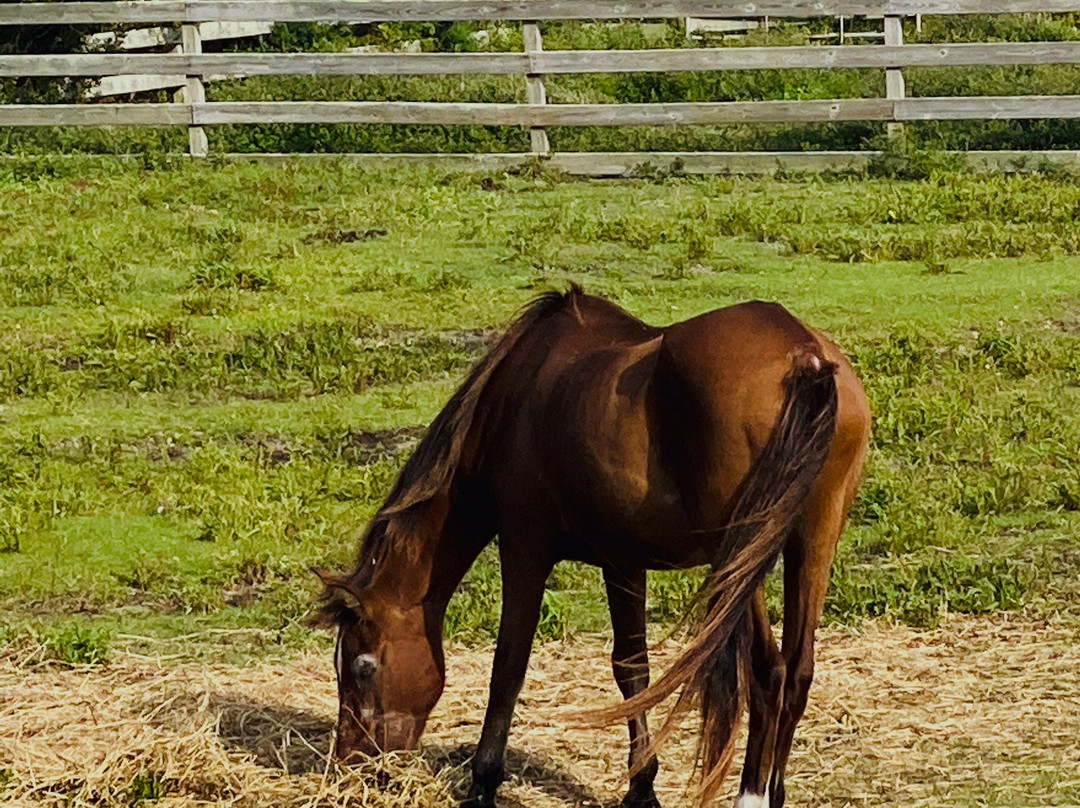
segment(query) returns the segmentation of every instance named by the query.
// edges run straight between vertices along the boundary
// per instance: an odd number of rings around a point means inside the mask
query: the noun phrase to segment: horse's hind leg
[[[786,670],[783,704],[778,731],[776,756],[771,779],[769,808],[782,808],[785,798],[784,773],[791,749],[796,726],[804,713],[814,673],[814,653],[815,633],[822,614],[835,550],[843,530],[847,511],[854,493],[854,481],[849,485],[839,486],[831,492],[822,492],[813,498],[795,533],[784,549],[784,622],[782,644]]]
[[[502,610],[492,672],[489,699],[480,740],[472,762],[473,781],[468,800],[463,804],[469,808],[493,808],[497,789],[504,778],[504,756],[514,709],[525,676],[533,639],[538,623],[546,581],[553,567],[550,560],[521,552],[518,548],[527,545],[522,542],[514,542],[504,535],[501,539],[500,547],[503,587]]]
[[[646,572],[640,569],[625,573],[604,567],[604,575],[614,635],[612,659],[615,680],[624,698],[628,699],[648,688],[649,680],[645,608]],[[629,720],[630,752],[629,763],[631,774],[629,791],[621,804],[629,808],[660,808],[652,786],[658,769],[657,757],[650,755],[646,758],[649,742],[646,716],[642,714]]]
[[[772,632],[763,590],[758,591],[751,605],[750,673],[749,686],[749,709],[750,715],[746,756],[742,776],[740,792],[735,808],[768,808],[768,790],[773,768],[780,715],[783,703],[783,692],[785,676],[785,664]]]

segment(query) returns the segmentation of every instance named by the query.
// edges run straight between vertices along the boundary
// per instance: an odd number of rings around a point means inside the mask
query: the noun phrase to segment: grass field
[[[659,324],[753,297],[778,300],[844,345],[865,381],[877,416],[867,479],[835,569],[826,618],[841,631],[897,623],[932,632],[950,612],[1075,626],[1080,605],[1080,186],[1069,176],[975,177],[940,171],[924,182],[847,178],[767,180],[727,178],[581,182],[547,174],[464,176],[424,170],[366,173],[336,162],[284,167],[209,165],[150,170],[105,161],[42,161],[3,167],[0,196],[0,655],[54,676],[55,665],[124,665],[147,656],[184,665],[268,664],[327,649],[329,639],[303,625],[317,588],[309,566],[348,564],[362,530],[418,436],[496,330],[538,290],[575,280]],[[554,574],[541,628],[543,639],[588,638],[607,628],[597,571],[567,564]],[[499,582],[492,556],[484,556],[451,606],[448,633],[458,643],[483,646],[495,635]],[[693,573],[652,577],[650,615],[661,625],[678,615],[695,586]]]

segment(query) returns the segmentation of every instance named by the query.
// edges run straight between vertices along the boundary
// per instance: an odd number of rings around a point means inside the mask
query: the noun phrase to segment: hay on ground
[[[286,664],[261,664],[248,667],[166,663],[124,654],[105,667],[82,669],[44,667],[13,656],[0,661],[0,803],[128,806],[140,798],[156,798],[159,806],[363,806],[367,808],[443,808],[455,805],[467,780],[467,762],[486,704],[490,650],[452,649],[449,655],[449,685],[418,756],[392,756],[355,772],[339,773],[327,761],[336,697],[329,655],[306,655]],[[820,633],[817,677],[807,717],[800,728],[789,777],[789,803],[805,807],[1073,804],[1080,800],[1080,652],[1073,630],[1014,620],[964,618],[931,632],[873,625],[860,632],[830,628]],[[584,638],[538,648],[518,710],[509,757],[510,782],[504,787],[505,804],[525,808],[613,805],[625,787],[626,728],[585,729],[568,724],[569,715],[616,698],[604,638]],[[689,726],[664,751],[657,792],[666,806],[684,805],[694,743]]]

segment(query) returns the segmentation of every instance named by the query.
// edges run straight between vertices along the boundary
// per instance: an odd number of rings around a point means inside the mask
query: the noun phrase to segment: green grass
[[[830,178],[775,180],[719,178],[584,182],[553,176],[466,176],[419,169],[367,173],[335,162],[287,167],[215,165],[150,168],[87,160],[8,164],[0,186],[0,645],[36,641],[67,664],[102,662],[113,648],[248,658],[325,641],[302,624],[317,589],[310,566],[349,564],[362,528],[382,500],[412,445],[491,337],[536,290],[575,280],[659,324],[750,298],[777,299],[842,342],[865,380],[877,418],[867,477],[835,570],[826,619],[849,623],[876,617],[930,626],[948,611],[1080,616],[1080,227],[1080,187],[1063,176],[971,177],[932,165],[925,180]],[[540,631],[545,639],[602,628],[607,621],[598,571],[566,563],[553,576]],[[484,554],[450,608],[448,634],[464,642],[489,642],[496,628],[500,586],[495,555]],[[662,573],[650,578],[650,615],[660,623],[674,621],[694,591],[694,574]]]

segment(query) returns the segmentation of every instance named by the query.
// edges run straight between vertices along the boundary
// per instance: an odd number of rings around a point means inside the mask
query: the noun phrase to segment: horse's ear
[[[307,622],[318,627],[331,627],[360,619],[366,614],[366,608],[357,595],[350,586],[348,578],[323,570],[312,568],[312,572],[318,577],[324,587],[320,599],[320,604]]]

